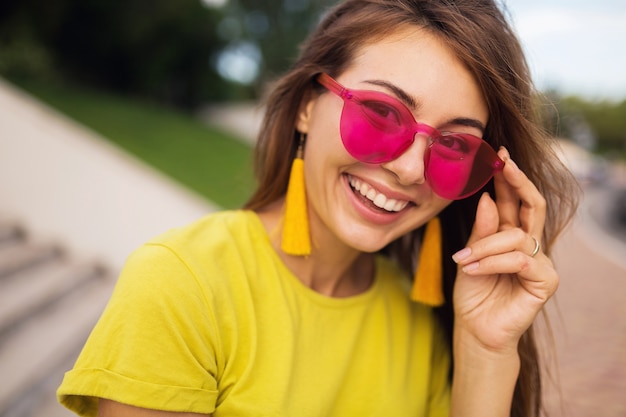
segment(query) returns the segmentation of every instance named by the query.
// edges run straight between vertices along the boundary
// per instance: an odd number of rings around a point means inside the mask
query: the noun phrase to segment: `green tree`
[[[224,16],[218,27],[218,31],[224,40],[231,44],[247,42],[255,46],[260,52],[261,59],[258,63],[258,76],[252,83],[258,91],[267,82],[286,70],[296,60],[299,45],[318,22],[321,16],[336,0],[230,0],[224,7]]]
[[[46,2],[25,0],[16,4],[15,0],[1,19],[0,45],[6,50],[28,39],[31,45],[47,52],[51,72],[60,73],[64,78],[122,92],[150,97],[185,107],[192,107],[203,100],[220,98],[225,95],[226,86],[210,64],[210,57],[225,44],[216,34],[215,27],[221,16],[221,11],[204,7],[198,0],[128,0],[123,2],[107,0],[57,0]]]
[[[317,22],[321,13],[332,0],[229,0],[221,7],[208,7],[200,0],[52,0],[45,2],[34,0],[5,0],[0,8],[0,73],[11,77],[30,76],[49,78],[60,78],[124,93],[142,96],[187,108],[193,108],[202,102],[238,98],[257,98],[267,80],[286,69],[297,56],[298,45]],[[256,67],[255,77],[245,83],[232,83],[218,74],[217,67],[225,53],[241,44],[249,46],[244,52],[259,52],[252,62]]]
[[[626,99],[620,102],[616,102],[607,100],[601,101],[591,101],[578,97],[565,97],[561,102],[559,106],[563,121],[575,126],[577,121],[581,120],[585,122],[593,133],[596,139],[595,150],[602,152],[619,152],[626,157]],[[570,129],[570,134],[573,134]]]

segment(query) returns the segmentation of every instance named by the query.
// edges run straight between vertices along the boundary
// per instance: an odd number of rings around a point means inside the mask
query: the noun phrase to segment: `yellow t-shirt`
[[[407,278],[382,256],[377,257],[375,282],[364,294],[346,298],[330,298],[305,287],[285,266],[276,254],[258,217],[252,211],[229,211],[210,215],[186,227],[170,231],[142,246],[129,257],[108,305],[89,338],[73,369],[67,373],[57,393],[63,405],[84,416],[97,416],[97,398],[106,398],[144,408],[212,414],[217,417],[278,416],[318,417],[385,416],[448,416],[449,392],[448,380],[449,356],[430,308],[409,301]]]

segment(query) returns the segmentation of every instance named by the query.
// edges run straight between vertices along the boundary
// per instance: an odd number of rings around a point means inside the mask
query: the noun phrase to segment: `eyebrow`
[[[409,94],[402,89],[395,85],[383,80],[366,80],[363,82],[370,84],[383,87],[389,90],[406,105],[412,110],[415,111],[420,107],[417,100],[416,100]],[[483,123],[476,119],[461,117],[450,119],[446,124],[466,126],[478,129],[483,133],[485,132],[485,127]]]
[[[475,128],[479,130],[484,134],[486,128],[485,127],[481,121],[475,119],[459,117],[460,118],[454,118],[447,123],[452,124],[464,126],[471,127]]]
[[[416,110],[419,106],[417,105],[417,101],[406,92],[400,88],[386,81],[382,80],[365,80],[364,82],[366,83],[383,87],[391,91],[412,110]]]

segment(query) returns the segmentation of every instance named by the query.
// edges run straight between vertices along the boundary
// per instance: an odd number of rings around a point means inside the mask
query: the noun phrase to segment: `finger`
[[[500,219],[500,230],[505,230],[521,226],[520,225],[519,215],[520,205],[520,198],[506,180],[503,172],[498,172],[494,177],[494,184],[495,188],[496,202]],[[497,152],[501,159],[505,161],[505,165],[504,169],[508,170],[507,165],[509,165],[510,157],[508,150],[503,147]]]
[[[483,193],[478,203],[473,228],[465,248],[452,255],[453,260],[457,263],[459,263],[469,257],[472,252],[471,245],[483,238],[497,233],[498,229],[498,211],[495,203],[491,198],[488,193]]]
[[[499,223],[498,218],[498,210],[496,204],[491,198],[488,193],[483,193],[478,203],[477,207],[475,220],[470,237],[468,241],[467,245],[471,245],[472,243],[497,232]]]
[[[531,258],[538,243],[534,237],[524,231],[520,228],[514,228],[491,235],[485,237],[471,243],[468,247],[471,251],[462,259],[457,259],[460,265],[465,265],[482,259],[487,257],[510,252],[517,251]],[[537,256],[540,252],[540,249],[533,255]]]
[[[548,299],[556,290],[559,282],[559,278],[550,260],[543,255],[533,258],[519,251],[507,253],[491,256],[469,264],[462,268],[463,272],[470,276],[483,276],[509,274],[514,275],[519,283],[527,292],[544,301]]]
[[[508,159],[502,172],[502,178],[506,181],[507,187],[501,187],[501,191],[504,199],[511,198],[507,193],[512,193],[518,198],[520,203],[517,212],[519,225],[527,232],[538,239],[541,239],[545,222],[546,204],[545,200],[534,184],[530,180],[518,167],[512,159]],[[509,217],[514,215],[511,207],[507,207],[504,215],[507,220],[507,225],[514,221]]]

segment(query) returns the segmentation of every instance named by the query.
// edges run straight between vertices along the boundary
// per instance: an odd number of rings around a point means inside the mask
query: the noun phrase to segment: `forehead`
[[[422,111],[426,113],[448,115],[452,113],[456,116],[471,117],[482,121],[486,124],[488,117],[486,102],[475,79],[449,46],[428,30],[417,27],[405,27],[386,36],[370,41],[359,48],[355,53],[354,58],[347,70],[338,77],[339,82],[351,88],[372,89],[369,80],[382,80],[396,86],[415,98],[420,105]]]

